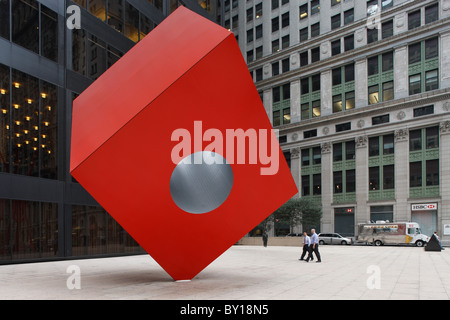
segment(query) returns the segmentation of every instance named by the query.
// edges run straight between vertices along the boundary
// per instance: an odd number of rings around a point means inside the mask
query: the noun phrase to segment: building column
[[[395,159],[394,164],[395,162],[394,172],[395,176],[394,180],[395,186],[395,195],[396,203],[395,208],[394,221],[411,221],[410,210],[408,205],[409,189],[409,164],[408,166],[409,158],[409,136],[408,129],[404,128],[395,131],[394,135],[395,137],[395,154],[394,152]]]
[[[357,108],[366,107],[368,104],[368,83],[367,76],[368,78],[367,67],[367,59],[363,59],[355,61],[355,107]]]
[[[300,79],[298,79],[291,82],[290,102],[291,114],[291,123],[301,122],[301,107],[300,98],[301,94],[300,89]]]
[[[321,187],[322,209],[323,215],[322,217],[321,232],[334,232],[334,211],[331,205],[333,201],[333,178],[332,149],[332,142],[326,142],[321,145],[321,168],[322,166],[321,174]]]
[[[369,164],[368,157],[368,137],[364,135],[356,137],[355,142],[355,157],[356,191],[357,189],[356,196],[355,223],[355,229],[359,223],[367,223],[370,219],[370,211],[367,203],[369,198],[369,188],[368,165]],[[357,234],[358,230],[355,230],[355,234]]]
[[[300,197],[300,191],[301,175],[300,156],[301,152],[300,148],[294,148],[290,150],[291,158],[291,173],[295,182],[296,185],[299,192],[298,193],[295,197]]]
[[[404,98],[409,96],[409,90],[408,59],[405,58],[408,57],[408,46],[403,46],[401,47],[395,48],[394,55],[394,66],[395,70],[394,75],[394,95],[396,99]]]
[[[321,116],[331,115],[333,111],[332,108],[332,71],[330,70],[326,70],[321,73]]]
[[[440,72],[441,78],[439,84],[440,88],[446,88],[450,87],[450,55],[448,54],[450,51],[450,32],[444,32],[440,34],[440,47],[439,45],[440,51],[439,55],[440,61]]]
[[[438,215],[438,228],[440,235],[443,240],[450,240],[450,235],[443,235],[444,230],[443,226],[446,224],[450,224],[450,148],[447,147],[450,145],[450,120],[448,120],[440,123],[440,186],[441,196],[440,217]]]
[[[272,95],[272,89],[267,89],[269,90],[264,90],[263,95],[263,104],[265,108],[266,112],[271,123],[273,124],[273,118]]]

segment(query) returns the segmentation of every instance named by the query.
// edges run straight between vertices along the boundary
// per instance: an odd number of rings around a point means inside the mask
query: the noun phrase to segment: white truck
[[[372,244],[378,246],[385,244],[410,244],[418,247],[422,247],[429,241],[429,237],[421,233],[419,224],[415,222],[401,222],[393,223],[386,221],[378,221],[375,223],[358,224],[358,235],[356,238],[357,242],[363,242]]]

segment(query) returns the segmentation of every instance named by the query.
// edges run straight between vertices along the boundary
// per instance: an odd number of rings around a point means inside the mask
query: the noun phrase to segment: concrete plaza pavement
[[[321,246],[322,263],[299,261],[300,247],[250,246],[234,246],[206,268],[190,282],[174,282],[168,274],[148,255],[38,263],[0,266],[0,299],[5,300],[120,300],[124,299],[141,300],[296,300],[318,299],[325,300],[346,299],[359,300],[378,299],[389,300],[450,299],[450,248],[441,252],[426,252],[423,248],[390,246],[379,247],[351,245],[353,246]],[[67,272],[70,266],[76,266],[80,272],[80,289],[68,289],[67,281],[72,274]]]

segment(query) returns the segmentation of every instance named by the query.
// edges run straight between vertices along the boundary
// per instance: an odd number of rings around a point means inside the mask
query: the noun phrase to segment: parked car
[[[346,238],[337,233],[321,233],[317,236],[319,237],[319,243],[320,245],[327,244],[334,244],[349,245],[352,243],[352,239]]]
[[[301,237],[304,235],[301,233],[290,233],[285,236],[287,237]]]

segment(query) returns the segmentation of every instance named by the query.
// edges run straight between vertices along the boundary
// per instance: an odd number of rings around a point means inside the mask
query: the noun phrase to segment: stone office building
[[[320,226],[320,232],[336,232],[349,236],[356,236],[358,223],[380,220],[420,222],[424,233],[429,234],[436,230],[445,241],[450,239],[450,116],[450,1],[420,0],[250,0],[246,1],[225,1],[224,25],[235,33],[267,112],[274,126],[280,133],[280,140],[299,190],[299,197],[305,197],[322,206],[323,216]],[[302,226],[290,226],[284,233],[301,231]]]

